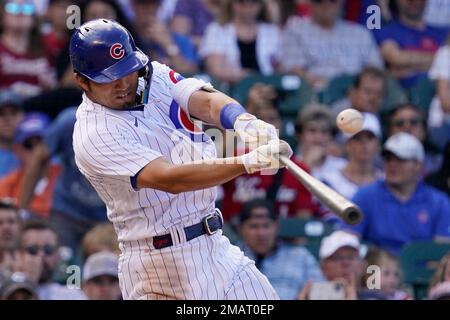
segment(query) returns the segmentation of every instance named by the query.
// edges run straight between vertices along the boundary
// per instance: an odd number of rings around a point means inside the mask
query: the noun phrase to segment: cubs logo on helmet
[[[110,53],[111,57],[117,60],[118,60],[124,57],[125,53],[125,49],[123,49],[123,45],[119,43],[116,43],[111,46]]]

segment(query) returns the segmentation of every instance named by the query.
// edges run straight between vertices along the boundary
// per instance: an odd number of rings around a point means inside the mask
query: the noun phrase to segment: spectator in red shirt
[[[48,57],[46,56],[43,42],[39,30],[40,26],[36,11],[35,5],[31,2],[27,0],[9,0],[2,2],[0,9],[0,88],[11,88],[16,92],[26,96],[34,96],[40,93],[44,90],[56,87],[56,78],[55,71]]]
[[[224,219],[227,221],[240,212],[242,204],[250,200],[257,198],[264,198],[274,201],[276,208],[276,212],[280,217],[293,216],[297,216],[308,217],[319,212],[318,205],[313,202],[311,194],[307,190],[290,172],[285,169],[280,169],[276,175],[264,175],[259,173],[243,175],[223,185],[224,196],[222,208]],[[254,110],[254,114],[260,119],[272,124],[278,129],[283,125],[277,109],[270,105],[260,105]],[[291,159],[305,170],[309,170],[307,166],[296,158]]]

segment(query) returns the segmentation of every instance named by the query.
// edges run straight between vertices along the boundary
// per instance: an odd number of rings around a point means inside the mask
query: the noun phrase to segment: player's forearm
[[[216,186],[224,183],[246,172],[245,168],[240,158],[222,158],[224,159],[201,160],[180,165],[173,165],[162,159],[158,159],[153,161],[146,166],[138,176],[137,185],[140,188],[152,188],[176,194],[183,192],[192,191]]]

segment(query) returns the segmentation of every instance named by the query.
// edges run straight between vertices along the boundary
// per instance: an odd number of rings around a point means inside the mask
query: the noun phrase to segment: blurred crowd
[[[125,26],[133,36],[139,48],[152,59],[166,64],[181,74],[206,79],[219,89],[234,97],[260,119],[273,124],[296,150],[292,160],[305,170],[357,204],[363,212],[362,222],[355,226],[347,225],[314,197],[289,171],[282,169],[274,175],[249,174],[241,176],[221,186],[217,203],[223,214],[227,233],[267,276],[282,299],[450,299],[450,0],[71,0],[0,0],[0,299],[121,299],[117,271],[119,248],[114,229],[107,220],[106,209],[94,190],[77,169],[72,148],[72,137],[76,108],[81,101],[81,92],[75,83],[68,53],[68,45],[77,12],[67,8],[77,4],[82,23],[97,18],[113,19]],[[402,258],[406,247],[417,242],[431,242],[440,250],[424,294],[420,296],[402,277],[406,272]],[[282,220],[318,221],[330,228],[313,249],[307,246],[308,239],[281,239]],[[353,135],[339,133],[335,125],[336,114],[351,106],[364,115],[363,130]],[[381,280],[370,289],[371,276],[366,270],[374,265],[381,269]]]

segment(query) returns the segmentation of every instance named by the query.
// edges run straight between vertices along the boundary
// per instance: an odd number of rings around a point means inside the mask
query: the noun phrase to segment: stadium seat
[[[252,75],[245,78],[233,87],[231,93],[232,97],[245,106],[250,88],[257,83],[261,83],[271,85],[276,89],[279,95],[279,104],[278,106],[282,117],[295,117],[298,112],[302,107],[316,99],[315,93],[310,85],[305,81],[299,77],[294,75],[274,75],[270,76],[258,75]]]
[[[308,241],[319,240],[331,233],[333,230],[332,226],[320,220],[316,219],[287,218],[280,220],[280,225],[279,236],[282,238],[303,238]]]
[[[327,86],[320,94],[320,100],[322,104],[330,105],[336,102],[341,99],[345,98],[348,90],[354,81],[356,76],[352,75],[345,74],[336,77],[330,80]]]
[[[427,289],[432,276],[437,266],[439,261],[446,253],[450,252],[450,244],[437,243],[433,242],[416,242],[407,245],[403,248],[400,254],[400,259],[402,268],[404,275],[404,281],[412,286],[414,290],[415,298],[420,299],[426,297]]]
[[[432,100],[436,93],[435,83],[426,77],[419,80],[413,87],[408,90],[410,102],[418,106],[422,109],[427,113]]]

